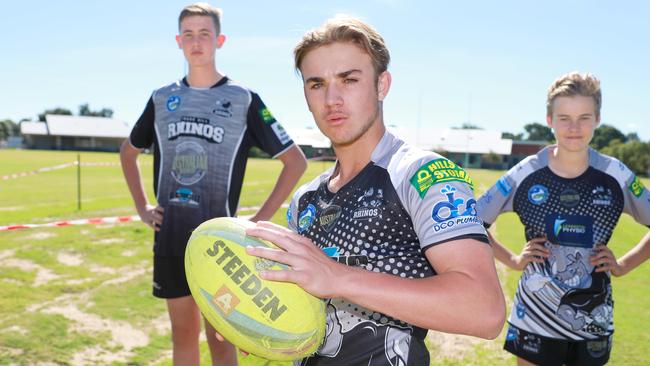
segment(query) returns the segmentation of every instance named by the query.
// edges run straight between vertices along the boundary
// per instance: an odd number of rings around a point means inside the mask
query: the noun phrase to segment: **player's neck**
[[[556,174],[564,178],[574,178],[579,176],[587,170],[589,166],[589,152],[588,148],[580,151],[570,151],[563,149],[556,145],[549,149],[549,168]]]
[[[216,68],[212,65],[213,66],[197,67],[191,67],[187,75],[187,80],[188,84],[192,87],[201,88],[209,88],[216,84],[224,76],[218,72]]]
[[[376,125],[371,128],[355,142],[349,145],[343,146],[335,146],[334,148],[337,159],[337,164],[336,169],[330,180],[328,187],[330,191],[336,192],[342,187],[358,175],[361,170],[370,162],[372,153],[385,133],[385,128],[382,120],[376,121]]]

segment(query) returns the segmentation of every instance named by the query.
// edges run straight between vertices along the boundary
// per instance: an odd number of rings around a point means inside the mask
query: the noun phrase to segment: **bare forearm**
[[[291,158],[287,158],[283,159],[283,167],[275,185],[269,196],[260,209],[253,218],[253,221],[263,221],[270,220],[273,215],[287,198],[295,186],[306,169],[306,161],[301,151],[290,151]]]
[[[143,209],[149,203],[142,183],[140,171],[137,161],[138,152],[137,154],[132,146],[125,146],[125,144],[130,145],[128,141],[125,141],[122,146],[120,154],[121,165],[125,179],[136,208],[139,210]]]
[[[493,253],[495,258],[509,267],[515,269],[517,269],[514,259],[515,254],[513,253],[504,246],[488,231],[488,237],[492,246]]]
[[[345,270],[343,275],[335,281],[345,285],[340,288],[340,296],[353,303],[427,329],[476,336],[484,338],[494,338],[500,333],[505,317],[505,304],[493,265],[491,269],[486,265],[478,271],[487,275],[482,278],[474,277],[465,273],[451,271],[423,279],[409,279],[352,268]]]
[[[647,260],[650,256],[650,232],[648,232],[640,241],[637,245],[628,252],[620,259],[618,261],[622,271],[621,275],[627,274]]]

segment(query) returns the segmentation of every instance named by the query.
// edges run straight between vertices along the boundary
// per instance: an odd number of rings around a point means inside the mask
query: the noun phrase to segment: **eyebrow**
[[[206,31],[209,32],[213,32],[210,29],[206,28],[201,28],[203,29],[196,30],[196,32],[202,32]],[[183,34],[187,33],[191,33],[195,31],[193,30],[191,29],[187,29],[182,31]]]
[[[362,73],[362,70],[358,69],[352,69],[350,70],[344,71],[337,74],[336,77],[340,79],[346,78],[352,74],[357,73]],[[310,77],[305,80],[305,83],[312,83],[323,82],[325,78],[314,76],[316,77]]]

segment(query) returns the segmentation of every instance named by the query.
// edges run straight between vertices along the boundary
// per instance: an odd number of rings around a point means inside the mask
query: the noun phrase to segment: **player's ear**
[[[179,49],[182,49],[181,37],[180,35],[176,35],[175,38],[177,44]]]
[[[377,85],[378,91],[378,97],[379,101],[383,101],[389,91],[392,79],[391,74],[387,71],[383,71],[378,77]]]
[[[221,48],[222,47],[226,40],[226,36],[222,34],[219,34],[217,37],[217,48]]]

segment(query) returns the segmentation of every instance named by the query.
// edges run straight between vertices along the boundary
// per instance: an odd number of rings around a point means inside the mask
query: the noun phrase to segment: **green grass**
[[[151,295],[152,232],[140,222],[113,225],[94,225],[20,230],[0,233],[0,365],[30,365],[45,362],[74,364],[76,354],[93,354],[95,364],[171,365],[169,328],[165,303]],[[0,225],[23,223],[44,223],[52,220],[135,214],[132,202],[122,176],[120,166],[82,166],[82,209],[77,211],[76,166],[0,182]],[[646,264],[627,276],[614,279],[615,315],[616,331],[611,365],[641,364],[650,362],[643,349],[650,339],[644,326],[650,323],[650,298],[644,295],[650,281],[650,267]],[[445,365],[479,365],[514,364],[514,359],[501,349],[503,334],[496,341],[472,341],[461,354],[445,352],[441,345],[429,343],[433,363]],[[0,176],[75,161],[77,152],[0,150]],[[249,161],[239,208],[259,206],[272,187],[281,165],[276,161],[253,159]],[[637,243],[647,230],[624,215],[610,243],[615,253],[620,255]],[[519,251],[523,244],[523,228],[514,214],[505,214],[498,219],[494,227],[497,235],[512,250]],[[499,178],[500,172],[473,169],[471,173],[479,194]],[[118,163],[118,155],[109,153],[81,153],[82,163],[97,162]],[[141,156],[141,165],[145,186],[153,202],[151,156]],[[519,273],[503,269],[502,281],[509,301],[514,293]],[[240,359],[240,366],[288,366],[288,363],[270,362],[252,356]],[[329,167],[332,163],[312,162],[301,182],[306,182]],[[118,341],[119,330],[141,335],[138,344],[126,345]],[[209,364],[209,353],[203,341],[201,348],[202,364]],[[285,209],[281,209],[272,220],[283,225]],[[252,214],[254,210],[242,210],[240,214]],[[111,361],[110,354],[118,358]]]

